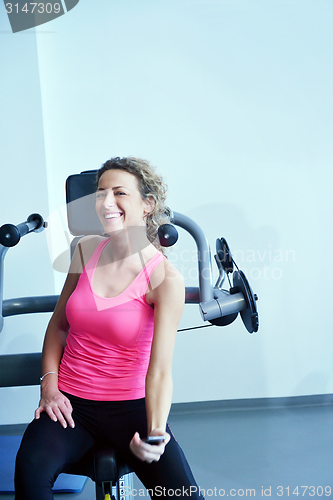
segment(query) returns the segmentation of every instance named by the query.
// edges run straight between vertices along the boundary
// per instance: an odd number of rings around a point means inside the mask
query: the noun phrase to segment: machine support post
[[[214,296],[212,282],[211,257],[211,253],[208,241],[206,238],[204,233],[200,227],[193,220],[186,216],[177,212],[172,212],[171,223],[181,227],[191,234],[195,241],[197,246],[198,254],[199,287],[199,302],[207,302],[214,299]]]
[[[8,247],[6,247],[1,244],[0,245],[0,332],[2,331],[4,322],[3,313],[3,296],[4,276],[4,259],[6,254],[8,250]]]

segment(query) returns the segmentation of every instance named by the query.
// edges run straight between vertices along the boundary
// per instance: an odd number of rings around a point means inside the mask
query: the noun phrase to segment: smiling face
[[[96,196],[96,211],[107,235],[115,230],[119,230],[133,226],[145,226],[144,218],[153,208],[153,204],[151,199],[143,200],[140,193],[137,178],[132,174],[122,170],[116,169],[112,169],[104,172],[99,180]]]

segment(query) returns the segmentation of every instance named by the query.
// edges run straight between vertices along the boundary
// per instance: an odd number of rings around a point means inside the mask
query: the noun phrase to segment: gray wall
[[[134,155],[144,157],[156,164],[169,182],[169,206],[191,217],[203,228],[213,249],[217,237],[225,236],[239,265],[246,273],[254,290],[259,296],[260,330],[250,337],[240,319],[226,328],[213,327],[178,334],[174,362],[174,402],[289,396],[333,392],[332,359],[333,340],[330,313],[332,272],[329,259],[332,240],[332,92],[332,3],[320,0],[298,1],[231,1],[151,0],[98,1],[81,0],[73,10],[58,19],[25,33],[11,34],[4,9],[0,5],[2,75],[1,79],[2,127],[5,146],[1,149],[2,195],[0,224],[21,222],[31,211],[50,216],[50,228],[42,234],[27,236],[6,258],[6,297],[59,292],[65,274],[51,271],[53,256],[66,250],[64,214],[64,181],[69,174],[97,167],[110,156]],[[1,353],[39,350],[46,318],[10,319],[0,337]],[[1,423],[28,421],[37,402],[36,389],[6,389],[1,392],[6,403],[0,410]],[[196,285],[195,245],[189,236],[180,232],[180,242],[169,257],[184,274],[187,285]],[[188,305],[181,321],[181,328],[202,324],[197,306]],[[27,254],[38,263],[38,270],[27,264]],[[17,415],[17,401],[21,409]]]

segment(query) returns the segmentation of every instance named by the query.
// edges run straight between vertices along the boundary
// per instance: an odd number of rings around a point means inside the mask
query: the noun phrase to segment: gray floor
[[[253,408],[239,405],[233,409],[225,405],[179,405],[174,408],[169,419],[172,430],[186,455],[198,484],[206,498],[224,496],[245,497],[298,498],[316,498],[333,496],[332,466],[333,462],[333,404],[313,404],[305,401],[299,401],[294,405],[262,407]],[[58,500],[94,500],[94,484],[89,480],[81,493],[75,495],[71,494],[55,495]],[[138,497],[143,495],[141,483],[134,477],[134,485]],[[14,496],[2,495],[0,500],[12,500]]]

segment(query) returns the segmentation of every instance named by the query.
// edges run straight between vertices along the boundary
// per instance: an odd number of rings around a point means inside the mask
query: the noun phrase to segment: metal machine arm
[[[34,213],[29,216],[25,222],[21,223],[16,226],[12,224],[6,224],[0,227],[0,332],[3,330],[3,317],[11,314],[5,314],[3,311],[3,304],[4,260],[6,254],[9,248],[14,246],[19,242],[21,237],[31,232],[41,232],[47,225],[39,214]],[[16,299],[16,303],[21,300],[23,299]],[[20,312],[14,312],[14,314],[20,314]],[[7,300],[7,310],[9,305]],[[15,300],[14,302],[14,308],[15,306]],[[6,306],[5,311],[6,313]]]
[[[173,212],[171,216],[171,222],[176,225],[184,229],[191,234],[197,244],[198,255],[199,289],[186,287],[186,302],[199,303],[200,312],[204,321],[209,321],[214,324],[220,326],[224,326],[234,321],[240,311],[244,325],[250,333],[257,331],[259,326],[256,305],[257,296],[252,291],[247,279],[242,271],[236,271],[233,277],[234,281],[234,286],[229,291],[221,288],[226,274],[233,273],[233,261],[231,253],[227,243],[224,238],[216,240],[217,252],[215,258],[219,271],[219,278],[214,288],[212,284],[212,275],[211,252],[208,242],[201,228],[193,220],[186,216],[177,212]]]

